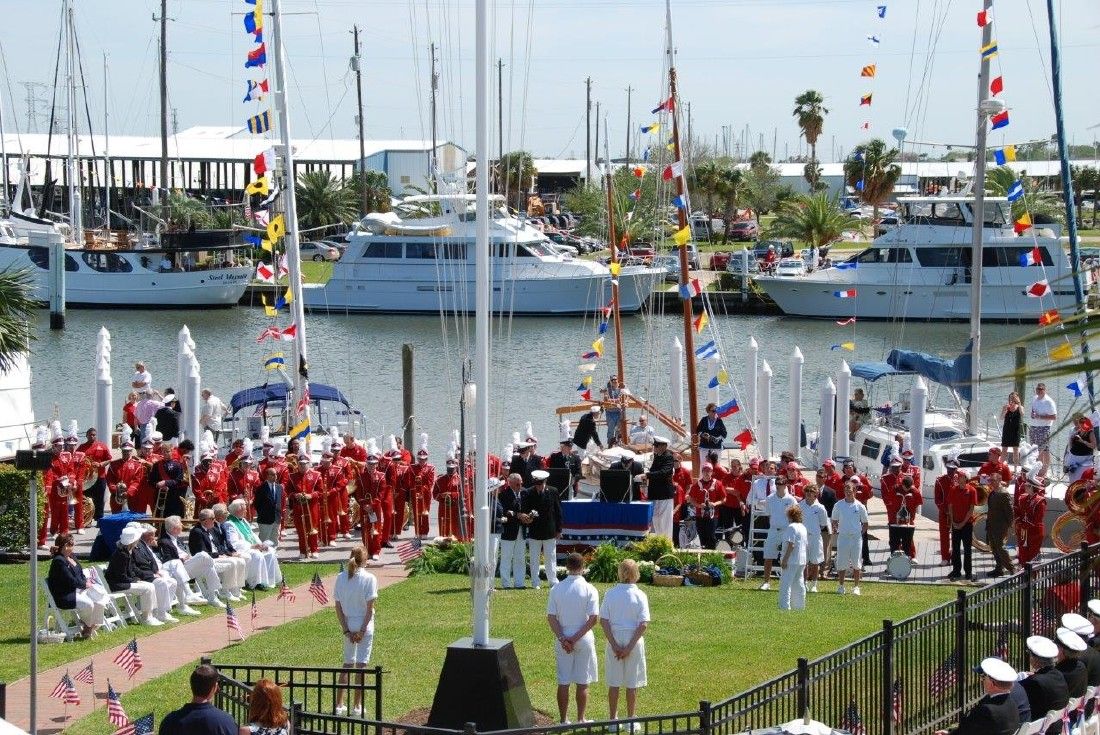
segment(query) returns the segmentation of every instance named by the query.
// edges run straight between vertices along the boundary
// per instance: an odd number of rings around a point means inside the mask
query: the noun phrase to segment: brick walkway
[[[138,643],[144,665],[131,680],[113,661],[119,650],[118,646],[46,671],[40,671],[38,677],[38,732],[44,735],[60,732],[77,720],[92,712],[105,707],[107,678],[121,695],[145,682],[173,671],[203,656],[210,656],[229,645],[224,615],[214,615],[189,623],[176,625],[164,631],[139,639]],[[94,662],[96,692],[93,700],[88,684],[77,682],[76,687],[81,699],[81,705],[64,707],[60,700],[48,696],[67,669],[73,676],[90,662]],[[29,676],[7,686],[7,720],[24,730],[29,728]],[[256,634],[284,623],[284,603],[273,595],[257,602],[258,616]],[[321,610],[309,593],[306,583],[294,588],[296,601],[285,605],[285,621],[293,621]],[[367,567],[378,579],[379,587],[383,588],[406,578],[406,571],[393,555],[387,554],[388,563],[371,562]],[[241,602],[236,610],[246,637],[252,635],[250,602]],[[335,575],[325,578],[325,585],[331,596]],[[127,712],[132,717],[143,713]],[[331,602],[326,608],[333,611]]]

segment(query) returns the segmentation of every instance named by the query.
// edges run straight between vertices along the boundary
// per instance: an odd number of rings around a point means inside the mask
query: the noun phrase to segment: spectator
[[[159,539],[156,550],[158,558],[173,575],[179,585],[186,585],[188,578],[202,579],[204,583],[205,601],[212,606],[224,608],[224,603],[219,600],[217,594],[222,590],[222,586],[216,570],[213,557],[204,551],[191,554],[188,542],[182,535],[182,520],[178,515],[165,518],[162,534]]]
[[[804,576],[807,563],[807,531],[803,521],[802,509],[796,505],[788,508],[786,512],[788,524],[782,535],[783,552],[780,560],[781,572],[779,595],[779,609],[784,610],[801,610],[805,608],[806,598],[806,587]]]
[[[849,433],[850,431],[850,439],[854,439],[856,432],[869,421],[871,412],[869,404],[865,397],[864,391],[860,388],[856,388],[854,392],[849,406],[850,416]]]
[[[608,447],[614,446],[618,443],[623,413],[623,404],[622,400],[626,387],[619,385],[617,376],[612,375],[605,388],[600,390],[607,405],[605,410],[607,425],[607,443]]]
[[[598,679],[597,658],[592,630],[597,623],[599,611],[599,596],[597,590],[583,578],[584,562],[580,554],[574,552],[568,555],[565,562],[567,578],[551,589],[547,609],[548,623],[557,640],[555,651],[557,678],[557,700],[560,722],[568,724],[569,687],[572,683],[576,688],[577,723],[585,722],[589,685]]]
[[[647,595],[635,585],[639,579],[638,563],[627,558],[618,564],[618,578],[620,583],[607,591],[600,609],[600,622],[607,640],[605,652],[605,678],[608,685],[609,719],[618,720],[619,689],[626,687],[627,718],[634,718],[636,710],[636,690],[647,685],[645,648],[643,636],[650,621],[650,614]]]
[[[87,578],[80,564],[73,554],[75,543],[71,534],[63,533],[56,537],[55,544],[51,550],[52,559],[47,579],[47,585],[57,608],[63,610],[75,610],[82,624],[81,636],[85,638],[93,637],[99,626],[103,624],[106,603],[109,599],[106,591]]]
[[[226,414],[226,407],[223,401],[208,389],[203,389],[201,393],[202,403],[200,411],[200,425],[202,430],[210,430],[216,443],[219,439],[222,423]]]
[[[1008,457],[1009,461],[1014,464],[1019,464],[1020,460],[1019,444],[1022,433],[1022,407],[1019,394],[1015,392],[1011,392],[1008,397],[1007,402],[1001,409],[1002,428],[1001,447]]]
[[[118,545],[109,562],[105,575],[105,579],[111,592],[132,591],[138,595],[140,611],[139,623],[151,626],[160,626],[164,623],[154,613],[157,597],[157,592],[153,584],[142,580],[139,576],[139,571],[133,557],[133,549],[140,541],[142,535],[140,529],[132,525],[128,525],[122,531]]]
[[[629,444],[633,446],[646,447],[651,446],[655,432],[653,428],[648,423],[648,416],[644,413],[639,416],[637,424],[630,431],[629,440]]]
[[[1055,401],[1046,392],[1045,383],[1038,383],[1035,390],[1037,394],[1030,404],[1029,440],[1038,450],[1038,459],[1042,466],[1042,474],[1046,476],[1049,470],[1050,456],[1049,447],[1051,430],[1057,417],[1057,409]]]
[[[856,499],[856,480],[848,479],[844,484],[844,500],[836,504],[831,515],[834,537],[836,541],[836,554],[835,565],[838,582],[838,594],[845,594],[845,575],[851,570],[854,584],[851,594],[860,595],[859,585],[862,568],[860,556],[862,536],[867,533],[869,522],[867,511],[863,503]]]
[[[1064,468],[1068,476],[1066,481],[1071,483],[1081,479],[1086,472],[1094,470],[1094,455],[1097,445],[1096,438],[1092,421],[1082,414],[1077,413],[1073,418],[1074,430],[1068,442],[1063,463]]]
[[[983,681],[984,697],[960,719],[959,726],[951,730],[938,730],[935,735],[1011,735],[1016,732],[1020,725],[1017,706],[1009,695],[1018,674],[1010,665],[998,658],[985,658],[979,667],[984,675]]]
[[[1026,643],[1029,653],[1029,667],[1032,674],[1021,681],[1021,685],[1027,694],[1030,710],[1037,717],[1053,710],[1060,710],[1068,704],[1069,696],[1066,681],[1062,674],[1053,667],[1058,653],[1058,647],[1053,641],[1042,636],[1032,636],[1027,638]],[[1060,729],[1060,722],[1052,726],[1047,732],[1059,733]]]
[[[375,606],[377,598],[377,582],[375,577],[364,568],[368,556],[365,546],[359,545],[351,550],[346,570],[338,575],[334,587],[334,600],[337,617],[342,629],[344,641],[343,669],[364,669],[369,661],[373,647]],[[336,698],[335,709],[336,715],[343,715],[348,712],[343,700],[348,677],[348,673],[341,673]],[[362,687],[356,687],[352,712],[355,717],[363,717]]]
[[[273,680],[264,678],[254,684],[249,700],[249,724],[240,728],[239,735],[288,735],[289,729],[287,713],[283,706],[281,690]]]
[[[218,673],[215,667],[204,664],[197,667],[190,676],[190,687],[193,696],[191,702],[165,716],[159,730],[160,735],[239,735],[241,731],[237,724],[229,714],[213,706],[212,702],[218,690]]]
[[[146,369],[145,363],[140,361],[135,364],[135,372],[132,378],[131,387],[139,396],[143,394],[151,392],[152,376]]]
[[[123,423],[130,427],[136,433],[139,429],[139,424],[136,415],[136,407],[139,399],[137,392],[130,392],[127,396],[126,402],[122,409]]]

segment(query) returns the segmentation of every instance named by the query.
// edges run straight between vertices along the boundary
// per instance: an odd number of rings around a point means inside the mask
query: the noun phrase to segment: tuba
[[[1086,515],[1088,512],[1088,500],[1094,489],[1092,480],[1085,480],[1081,479],[1070,484],[1067,489],[1065,495],[1065,502],[1068,510],[1072,513],[1079,515]]]

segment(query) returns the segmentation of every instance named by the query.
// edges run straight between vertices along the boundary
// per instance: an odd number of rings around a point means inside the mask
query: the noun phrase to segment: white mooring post
[[[836,393],[837,397],[836,406],[834,441],[834,456],[850,456],[849,448],[850,442],[849,438],[850,412],[851,380],[852,374],[847,361],[842,361],[841,369],[838,375],[836,385]]]
[[[831,452],[833,443],[835,410],[837,391],[831,377],[827,379],[821,390],[820,421],[819,434],[817,444],[817,463],[819,467],[825,459],[832,457]]]
[[[802,394],[802,378],[804,358],[799,348],[795,345],[790,361],[789,386],[789,409],[788,442],[786,449],[794,453],[797,458],[800,454],[802,414],[801,410]]]

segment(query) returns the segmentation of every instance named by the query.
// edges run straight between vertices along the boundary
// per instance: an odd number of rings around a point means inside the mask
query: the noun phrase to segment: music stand
[[[631,501],[631,488],[632,480],[631,473],[626,470],[616,470],[608,469],[600,471],[600,489],[602,498],[606,502],[624,503]]]
[[[556,489],[561,499],[565,500],[569,499],[571,486],[571,472],[566,468],[550,468],[546,470],[549,474],[547,485],[550,488]]]

